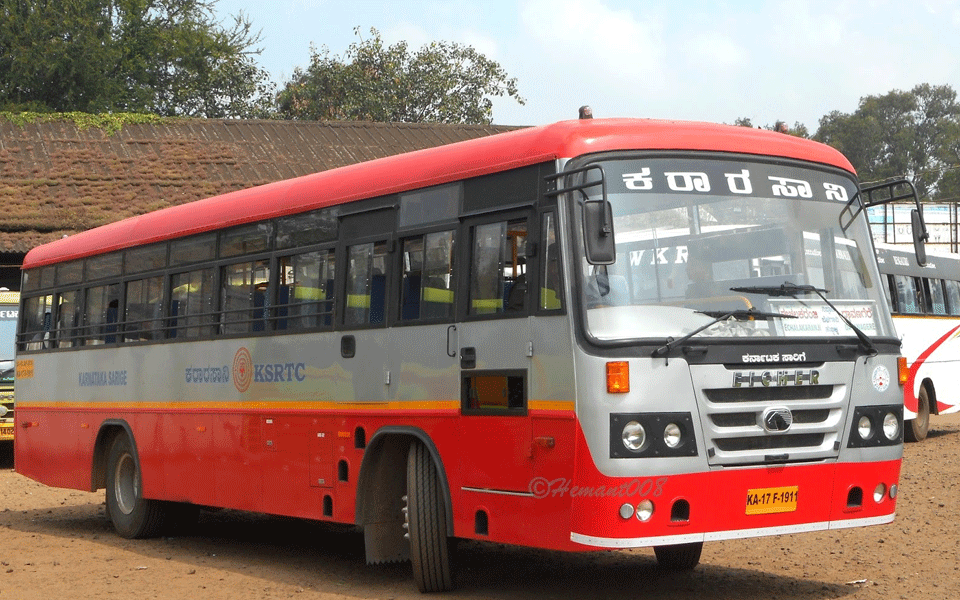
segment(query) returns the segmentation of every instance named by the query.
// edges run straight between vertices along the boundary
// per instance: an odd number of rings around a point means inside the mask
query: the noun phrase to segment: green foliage
[[[780,132],[798,137],[807,138],[811,137],[807,128],[803,123],[796,122],[792,128],[784,121],[779,120],[773,125],[764,126],[763,129]],[[752,119],[740,117],[734,121],[734,125],[753,128]]]
[[[212,8],[216,0],[5,0],[0,3],[0,109],[11,111],[63,112],[78,111],[91,114],[109,112],[150,113],[167,116],[223,117],[253,117],[266,115],[273,90],[266,73],[251,58],[260,51],[249,49],[259,41],[242,15],[235,18],[231,28],[224,28],[214,20]]]
[[[832,145],[847,156],[863,181],[879,181],[890,177],[911,176],[922,199],[939,200],[956,200],[960,191],[956,169],[960,158],[960,108],[955,91],[949,85],[937,86],[922,83],[908,92],[895,90],[881,96],[862,97],[857,112],[848,115],[835,110],[822,118],[814,139]]]
[[[492,96],[508,96],[523,104],[515,78],[509,78],[499,64],[487,58],[471,47],[449,42],[434,42],[411,54],[405,41],[386,47],[378,31],[371,28],[372,38],[351,44],[342,58],[331,55],[326,47],[319,51],[312,47],[310,65],[304,70],[298,68],[277,96],[279,117],[290,119],[375,121],[380,122],[431,122],[488,124],[492,122]]]
[[[109,135],[113,134],[121,130],[123,126],[133,124],[153,124],[163,122],[163,118],[156,115],[130,113],[92,114],[76,112],[65,113],[11,112],[0,111],[0,122],[9,122],[19,127],[29,124],[68,121],[72,122],[81,130],[92,128],[100,129]]]

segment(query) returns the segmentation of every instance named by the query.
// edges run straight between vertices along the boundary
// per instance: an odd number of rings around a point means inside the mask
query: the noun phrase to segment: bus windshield
[[[609,265],[590,265],[584,260],[579,271],[590,336],[601,341],[647,338],[680,338],[703,328],[695,337],[814,337],[853,336],[847,320],[869,337],[892,335],[892,326],[882,307],[883,298],[864,215],[858,214],[855,182],[840,174],[791,165],[744,161],[673,158],[601,161],[614,219],[616,261]]]

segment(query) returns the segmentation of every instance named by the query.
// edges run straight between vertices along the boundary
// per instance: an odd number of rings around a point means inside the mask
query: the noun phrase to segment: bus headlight
[[[847,448],[869,448],[891,446],[902,444],[903,436],[903,408],[901,404],[888,405],[858,406],[854,408],[849,431]]]
[[[885,414],[883,419],[882,428],[884,434],[888,440],[893,441],[898,439],[900,433],[899,420],[895,414],[889,412]]]
[[[664,429],[664,443],[670,448],[677,448],[680,444],[682,440],[682,435],[681,428],[675,423],[670,422]]]
[[[622,431],[622,440],[625,447],[629,450],[634,451],[638,451],[642,449],[646,440],[646,434],[642,425],[636,421],[629,421],[624,427]]]
[[[698,455],[696,436],[692,413],[679,412],[636,412],[632,413],[610,413],[609,444],[610,458],[624,459],[693,457]]]
[[[857,427],[858,433],[863,440],[867,440],[871,438],[873,433],[873,425],[871,419],[865,415],[860,417]]]

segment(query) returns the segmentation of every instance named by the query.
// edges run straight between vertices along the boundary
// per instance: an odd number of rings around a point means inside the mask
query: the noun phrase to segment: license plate
[[[793,512],[797,510],[798,492],[798,486],[789,486],[785,487],[752,489],[748,490],[746,500],[746,515],[754,515]]]
[[[12,439],[14,435],[14,425],[0,425],[0,439],[5,439],[9,438]]]

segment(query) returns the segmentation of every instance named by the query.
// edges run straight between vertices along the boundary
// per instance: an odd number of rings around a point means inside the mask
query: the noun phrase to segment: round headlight
[[[859,419],[858,426],[858,432],[860,436],[863,440],[867,440],[872,436],[873,432],[873,426],[872,422],[868,416],[863,416]]]
[[[622,433],[622,440],[625,447],[632,451],[638,451],[644,446],[646,434],[642,425],[635,421],[629,421],[624,427]]]
[[[874,501],[877,503],[881,502],[884,498],[886,494],[887,489],[884,483],[878,483],[874,491]]]
[[[627,447],[627,450],[632,450],[635,452],[643,448],[643,444],[647,441],[647,432],[643,430],[643,425],[635,421],[631,421],[623,426],[623,445]]]
[[[896,415],[891,412],[884,416],[882,424],[882,429],[884,434],[888,440],[892,441],[898,438],[899,434],[899,420]]]
[[[647,499],[642,501],[637,505],[636,512],[636,517],[643,522],[648,521],[652,516],[654,512],[654,506],[652,501]]]
[[[664,430],[664,443],[670,448],[676,448],[681,444],[682,434],[680,427],[674,423],[669,423]]]
[[[628,519],[633,516],[634,512],[634,508],[630,503],[625,503],[619,508],[619,512],[620,516],[624,519]]]

